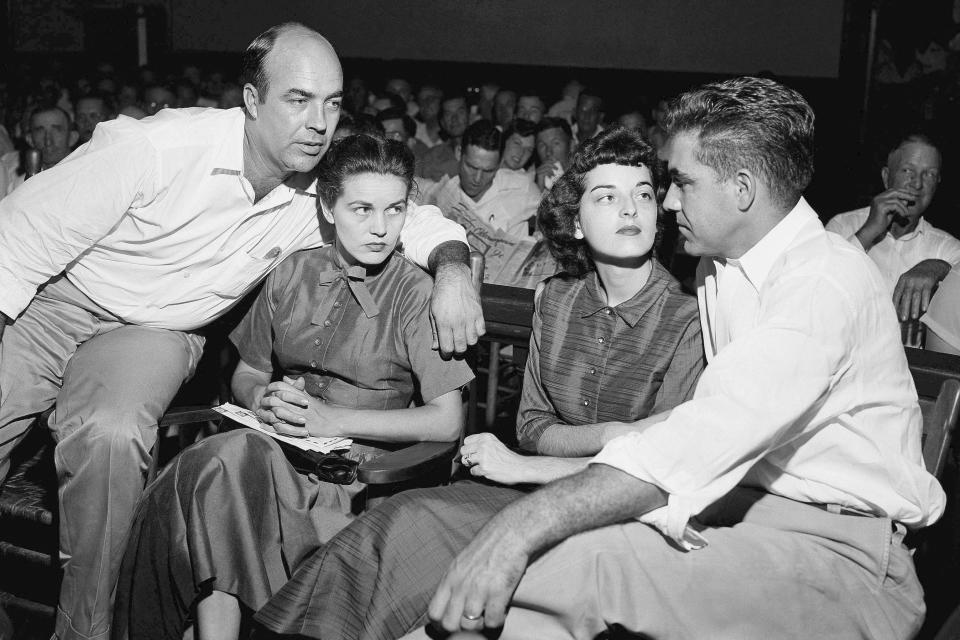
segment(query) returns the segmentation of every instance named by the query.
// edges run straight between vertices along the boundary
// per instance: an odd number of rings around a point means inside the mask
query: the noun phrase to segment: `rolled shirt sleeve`
[[[457,241],[467,244],[467,239],[465,229],[454,221],[444,217],[438,207],[431,205],[417,205],[411,200],[408,205],[406,218],[401,232],[400,239],[403,245],[405,255],[423,268],[427,268],[430,255],[436,247],[448,241]]]
[[[92,139],[60,163],[31,178],[0,202],[0,311],[13,318],[25,309],[42,283],[58,273],[111,231],[127,211],[149,203],[157,194],[158,164],[156,151],[147,139],[140,135],[127,135],[117,140],[117,130],[130,134],[126,127],[98,128]]]

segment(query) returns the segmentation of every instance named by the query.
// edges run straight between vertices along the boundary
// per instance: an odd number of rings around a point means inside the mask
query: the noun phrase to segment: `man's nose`
[[[306,123],[306,127],[320,134],[325,134],[327,127],[326,118],[326,114],[323,103],[317,104],[311,106],[308,113],[308,118]]]
[[[662,206],[665,211],[673,212],[675,213],[680,211],[681,209],[678,196],[679,192],[679,188],[675,184],[671,184],[668,189],[663,201]]]

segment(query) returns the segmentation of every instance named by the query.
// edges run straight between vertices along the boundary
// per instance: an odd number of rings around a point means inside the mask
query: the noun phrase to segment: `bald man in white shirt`
[[[941,179],[941,153],[932,139],[923,133],[911,133],[899,140],[890,151],[881,173],[884,190],[873,198],[869,206],[836,215],[827,222],[826,229],[842,235],[857,246],[862,247],[877,265],[890,290],[901,321],[916,320],[925,311],[936,288],[953,267],[960,265],[960,240],[931,224],[924,216],[932,202]]]
[[[676,212],[688,253],[702,256],[697,285],[708,362],[690,402],[635,424],[606,424],[604,442],[570,455],[595,455],[589,467],[512,503],[487,524],[450,566],[429,605],[429,618],[449,632],[502,627],[501,639],[593,638],[612,628],[654,638],[909,638],[920,628],[924,609],[922,592],[903,538],[906,531],[927,526],[941,516],[946,498],[936,479],[924,469],[921,453],[922,418],[887,287],[866,254],[827,232],[801,194],[813,176],[813,111],[798,93],[767,79],[737,78],[689,91],[672,104],[665,120],[668,141],[661,153],[673,178],[663,206]]]
[[[252,42],[243,56],[244,108],[165,110],[143,122],[125,118],[98,126],[91,140],[64,161],[34,177],[0,204],[0,483],[8,473],[10,453],[39,414],[56,403],[48,424],[56,441],[55,460],[60,482],[60,544],[64,570],[55,633],[58,638],[106,638],[109,634],[113,583],[133,509],[140,496],[158,421],[182,382],[192,375],[204,342],[198,330],[230,309],[274,267],[293,252],[323,244],[311,174],[327,148],[339,117],[343,75],[334,49],[321,35],[301,25],[290,23],[271,28]],[[482,332],[482,317],[470,277],[464,231],[430,207],[414,210],[401,236],[409,256],[437,274],[433,305],[440,349],[461,351]]]

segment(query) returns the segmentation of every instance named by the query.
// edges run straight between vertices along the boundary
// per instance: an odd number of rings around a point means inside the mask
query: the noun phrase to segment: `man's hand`
[[[553,185],[557,177],[563,174],[563,169],[559,162],[553,162],[549,163],[544,163],[537,167],[535,173],[535,182],[541,191],[549,190]]]
[[[488,523],[456,559],[444,577],[429,606],[428,613],[431,620],[449,632],[501,627],[504,623],[507,606],[526,568],[529,558],[522,541],[505,519],[497,518]]]
[[[486,478],[507,485],[527,482],[523,472],[527,458],[510,450],[493,434],[485,432],[471,435],[466,437],[460,450],[462,463],[469,468],[472,475]]]
[[[891,188],[875,196],[871,202],[868,218],[856,235],[864,249],[868,250],[883,238],[895,217],[908,218],[908,206],[916,202],[919,195],[914,189],[904,188]]]
[[[442,354],[464,353],[468,346],[476,344],[478,337],[486,333],[479,296],[472,282],[470,270],[467,265],[458,263],[447,263],[438,267],[435,274],[435,282],[431,304],[431,324],[433,332],[432,348],[439,348]]]
[[[950,271],[951,265],[943,260],[935,259],[928,259],[919,263],[901,275],[894,290],[893,301],[900,320],[905,321],[909,319],[916,320],[925,312],[935,289],[939,283]]]

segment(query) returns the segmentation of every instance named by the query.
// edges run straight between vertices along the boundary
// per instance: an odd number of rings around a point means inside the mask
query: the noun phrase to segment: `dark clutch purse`
[[[279,440],[275,440],[283,451],[288,461],[298,472],[316,475],[320,480],[331,483],[346,485],[353,483],[357,478],[359,462],[348,458],[338,452],[323,453],[303,450]]]

